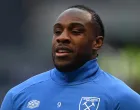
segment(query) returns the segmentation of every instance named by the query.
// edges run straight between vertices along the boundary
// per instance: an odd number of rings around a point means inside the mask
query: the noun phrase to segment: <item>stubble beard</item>
[[[59,59],[55,58],[56,56],[52,54],[52,57],[54,65],[58,71],[63,72],[70,72],[74,71],[79,68],[83,65],[88,61],[90,60],[89,56],[87,55],[82,55],[84,56],[78,55],[70,59],[67,59],[66,63],[65,61],[61,63],[60,64]]]

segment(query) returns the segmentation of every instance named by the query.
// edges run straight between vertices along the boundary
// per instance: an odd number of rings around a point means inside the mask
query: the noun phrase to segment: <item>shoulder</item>
[[[115,89],[114,93],[114,97],[119,105],[121,109],[119,110],[140,110],[140,95],[136,92],[133,90],[128,86],[124,83],[122,84],[120,84],[116,85],[116,90],[114,86],[113,89]]]
[[[133,90],[124,82],[118,78],[114,76],[109,73],[102,71],[99,77],[99,80],[97,82],[98,84],[109,91],[112,91],[110,92],[115,91],[115,92],[118,91],[117,93],[125,93],[125,91],[128,92],[132,92],[133,93],[134,92],[135,94],[134,90]]]
[[[112,75],[108,73],[103,71],[101,75],[101,79],[103,80],[99,81],[99,84],[105,88],[108,92],[113,93],[114,93],[113,96],[117,96],[116,95],[120,96],[123,95],[121,96],[125,95],[130,94],[128,95],[132,94],[130,95],[136,95],[137,97],[138,93],[137,93],[129,87],[126,83]]]
[[[39,84],[50,80],[51,78],[50,79],[50,74],[52,70],[49,70],[49,71],[38,74],[28,79],[14,87],[8,91],[8,93],[13,95],[13,97],[20,93],[20,92],[25,91],[25,90],[30,88],[30,87],[39,85]]]
[[[103,72],[100,77],[101,77],[101,79],[103,80],[99,81],[99,85],[103,87],[105,90],[106,88],[106,91],[112,98],[116,103],[114,104],[118,107],[120,107],[120,110],[133,110],[131,109],[139,110],[140,108],[140,95],[133,90],[125,83],[123,81],[108,73],[103,71]]]

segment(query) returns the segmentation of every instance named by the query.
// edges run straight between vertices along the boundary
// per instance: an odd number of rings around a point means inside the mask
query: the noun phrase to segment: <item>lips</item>
[[[56,52],[61,53],[67,53],[72,52],[72,50],[66,47],[57,47],[56,50]]]
[[[57,47],[55,51],[56,52],[56,56],[61,57],[63,57],[68,55],[73,52],[72,51],[71,49],[67,47],[64,47],[60,46],[62,47]]]

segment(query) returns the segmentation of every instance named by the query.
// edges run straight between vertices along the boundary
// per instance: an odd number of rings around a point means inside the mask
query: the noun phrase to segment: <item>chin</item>
[[[75,61],[73,57],[73,56],[59,57],[57,57],[54,55],[52,56],[54,65],[58,71],[59,70],[61,72],[69,72],[73,71],[75,66],[74,67]]]
[[[65,61],[61,62],[60,61],[58,62],[54,62],[54,64],[57,70],[59,70],[61,72],[70,72],[74,70],[74,66],[73,63],[68,61],[64,62]]]
[[[57,67],[55,68],[61,72],[70,72],[74,71],[79,68],[83,65],[88,61],[87,57],[88,58],[87,56],[82,57],[84,56],[74,57],[72,57],[58,58],[54,56],[53,57],[54,66]]]
[[[85,62],[75,61],[69,61],[63,62],[65,61],[61,62],[60,61],[58,62],[54,62],[54,64],[57,70],[61,72],[71,72],[76,70],[81,67],[81,66],[85,64]]]

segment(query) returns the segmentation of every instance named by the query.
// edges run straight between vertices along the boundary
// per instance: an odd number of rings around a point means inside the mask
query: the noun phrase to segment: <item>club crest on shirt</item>
[[[100,98],[94,97],[82,97],[79,104],[79,110],[98,110],[99,104],[100,102]]]

